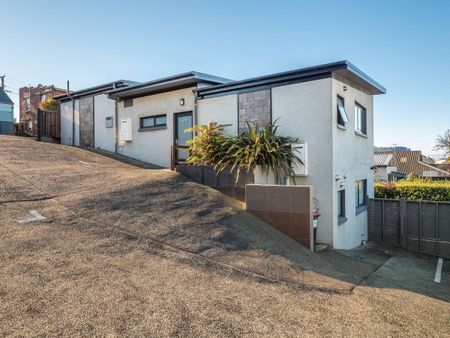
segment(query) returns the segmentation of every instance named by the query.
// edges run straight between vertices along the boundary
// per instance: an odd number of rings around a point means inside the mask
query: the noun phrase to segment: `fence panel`
[[[374,198],[369,201],[368,235],[370,241],[384,242],[414,251],[450,258],[450,202],[412,201],[380,199]]]

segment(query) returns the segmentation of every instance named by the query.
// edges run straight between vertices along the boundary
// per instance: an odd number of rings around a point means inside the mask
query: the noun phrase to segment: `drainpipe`
[[[198,93],[196,89],[193,90],[194,95],[194,99],[193,116],[193,126],[196,126],[198,123]],[[193,136],[196,136],[196,132],[194,130]]]
[[[118,131],[118,99],[114,99],[115,101],[115,119],[114,117],[115,123],[115,153],[118,153],[118,136],[119,138]]]
[[[70,94],[70,83],[68,79],[67,81],[67,85],[66,94],[68,95],[72,102],[72,146],[75,146],[75,120],[74,122],[75,116],[75,105],[73,97]]]

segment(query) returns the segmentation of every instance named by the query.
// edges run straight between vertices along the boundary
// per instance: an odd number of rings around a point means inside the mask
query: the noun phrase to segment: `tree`
[[[60,105],[59,101],[50,98],[45,101],[42,101],[39,105],[41,110],[52,112],[58,112],[59,110]]]
[[[435,145],[434,150],[441,151],[443,151],[445,156],[450,156],[450,128],[443,133],[443,135],[439,135],[436,140],[436,144]]]

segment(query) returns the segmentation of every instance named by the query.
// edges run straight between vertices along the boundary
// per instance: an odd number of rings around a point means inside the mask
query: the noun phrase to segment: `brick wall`
[[[260,127],[264,127],[271,122],[271,93],[270,89],[264,90],[239,94],[238,103],[239,101],[239,123],[238,127],[239,133],[245,132],[248,129],[247,122],[252,126],[257,125]]]
[[[38,86],[36,87],[24,87],[19,89],[19,104],[20,122],[24,124],[24,130],[33,136],[37,136],[38,131],[37,120],[37,110],[44,94],[46,99],[65,94],[65,90],[57,88],[53,86]],[[60,138],[60,126],[59,115],[47,118],[47,125],[45,129],[49,137]],[[27,104],[27,98],[29,98],[29,104]]]

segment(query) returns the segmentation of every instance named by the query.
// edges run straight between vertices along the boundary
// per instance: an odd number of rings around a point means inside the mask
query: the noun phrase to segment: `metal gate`
[[[369,241],[384,242],[399,247],[409,249],[409,250],[443,257],[450,258],[450,202],[415,201],[383,199],[374,198],[369,200],[368,237]]]

